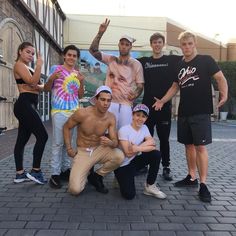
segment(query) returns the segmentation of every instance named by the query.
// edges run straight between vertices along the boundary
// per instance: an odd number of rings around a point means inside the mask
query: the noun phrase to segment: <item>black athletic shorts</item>
[[[212,137],[211,122],[211,118],[210,114],[199,114],[201,115],[196,115],[185,117],[178,117],[177,126],[177,134],[178,142],[185,144],[193,144],[197,146],[200,145],[206,145],[212,143]]]

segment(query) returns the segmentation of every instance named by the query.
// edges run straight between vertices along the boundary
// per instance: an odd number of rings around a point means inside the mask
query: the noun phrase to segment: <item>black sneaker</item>
[[[60,173],[60,176],[61,180],[65,181],[69,181],[70,174],[71,170],[69,169],[68,169],[65,171]]]
[[[204,202],[211,202],[211,195],[207,187],[204,183],[202,183],[200,184],[199,195],[199,199]]]
[[[60,189],[62,187],[60,179],[60,176],[58,175],[52,175],[49,181],[49,184],[51,188]]]
[[[194,187],[198,186],[198,181],[197,179],[193,180],[190,179],[192,179],[191,175],[187,175],[185,179],[184,177],[184,179],[179,181],[175,183],[174,184],[175,187]]]
[[[100,175],[95,172],[93,172],[89,174],[87,178],[89,183],[95,187],[98,192],[106,194],[108,193],[108,189],[104,186],[103,181],[103,176]]]
[[[170,181],[174,180],[173,179],[170,168],[168,167],[164,167],[163,170],[163,174],[162,175],[164,179],[165,180]]]

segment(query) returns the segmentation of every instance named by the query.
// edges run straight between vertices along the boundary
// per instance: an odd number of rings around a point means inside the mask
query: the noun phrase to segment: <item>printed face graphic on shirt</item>
[[[117,64],[116,65],[114,64],[112,68],[109,69],[108,74],[107,86],[108,86],[112,89],[113,97],[114,99],[118,99],[123,96],[128,97],[132,88],[132,69],[131,67]],[[122,66],[122,70],[121,68]]]

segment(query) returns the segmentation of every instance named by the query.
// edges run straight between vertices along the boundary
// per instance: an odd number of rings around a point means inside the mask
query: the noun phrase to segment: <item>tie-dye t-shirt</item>
[[[77,77],[77,70],[68,71],[61,65],[55,65],[51,67],[49,76],[58,70],[61,70],[61,77],[58,78],[54,80],[52,88],[51,99],[51,111],[52,113],[61,112],[72,112],[76,110],[79,106],[79,100],[78,93],[80,85],[80,81]]]

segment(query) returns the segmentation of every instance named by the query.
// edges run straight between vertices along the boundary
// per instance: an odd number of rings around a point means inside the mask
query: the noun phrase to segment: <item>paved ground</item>
[[[66,182],[61,190],[51,190],[48,185],[42,186],[32,183],[12,184],[15,172],[14,161],[12,153],[16,136],[16,130],[10,131],[0,137],[0,154],[1,158],[0,163],[1,174],[0,179],[0,236],[29,235],[46,236],[50,235],[65,236],[149,236],[236,236],[236,124],[226,123],[213,123],[213,129],[214,143],[208,146],[210,159],[209,166],[209,186],[211,190],[213,200],[211,204],[200,202],[197,197],[197,188],[186,189],[173,187],[173,182],[165,182],[158,175],[158,182],[161,188],[168,196],[166,200],[159,200],[142,194],[144,180],[144,176],[137,177],[137,198],[131,201],[123,200],[120,196],[118,189],[112,189],[112,174],[106,177],[105,182],[110,190],[108,196],[96,193],[92,186],[87,186],[84,192],[78,197],[70,196],[67,192]],[[176,142],[176,124],[173,123],[171,139],[172,170],[176,181],[186,176],[186,166],[183,146]],[[42,168],[48,178],[50,176],[49,169],[50,148],[51,143],[49,139],[43,159]],[[25,151],[25,168],[29,170],[32,162],[31,158],[33,138]],[[47,127],[51,136],[50,123],[46,123]]]

